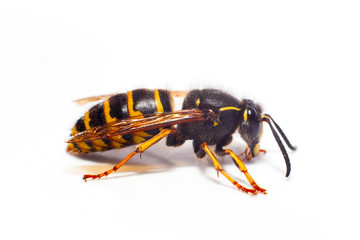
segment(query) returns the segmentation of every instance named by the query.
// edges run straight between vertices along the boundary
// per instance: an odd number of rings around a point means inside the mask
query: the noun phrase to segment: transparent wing
[[[108,95],[104,95],[94,96],[88,97],[75,100],[73,102],[79,105],[84,105],[91,102],[98,101],[103,101],[117,94],[106,94]],[[171,97],[177,97],[184,98],[189,92],[190,91],[182,90],[170,90],[169,92]]]
[[[127,134],[140,131],[145,131],[169,126],[188,122],[201,121],[206,121],[206,114],[202,111],[198,109],[191,109],[189,110],[181,110],[168,113],[163,113],[155,114],[143,117],[128,118],[98,126],[92,128],[81,132],[69,138],[66,142],[71,143],[90,141],[100,139],[104,139]]]
[[[88,97],[75,100],[73,102],[79,105],[84,105],[91,102],[98,101],[103,101],[111,97],[112,96],[116,94],[109,94],[107,95],[103,95]]]

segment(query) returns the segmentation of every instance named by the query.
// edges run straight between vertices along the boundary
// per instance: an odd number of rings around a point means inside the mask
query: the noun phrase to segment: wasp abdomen
[[[106,124],[123,119],[137,117],[155,113],[170,112],[172,111],[171,101],[169,92],[165,90],[159,90],[137,89],[126,93],[114,95],[102,102],[92,107],[77,121],[72,130],[71,137],[83,131],[93,128],[93,127]],[[159,133],[159,129],[153,129],[155,130],[137,132],[121,136],[104,139],[83,142],[69,143],[67,149],[70,152],[80,152],[84,153],[109,150],[110,149],[119,148],[143,142],[151,138],[155,135]]]

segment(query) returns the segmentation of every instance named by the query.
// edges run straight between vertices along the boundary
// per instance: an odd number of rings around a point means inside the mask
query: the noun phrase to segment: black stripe
[[[82,151],[80,147],[75,143],[73,143],[73,145],[80,153]]]
[[[100,109],[102,106],[102,104],[98,104],[90,108],[89,113],[90,122],[89,120],[89,126],[92,127],[96,126],[101,125],[101,122],[98,120],[102,120],[98,118],[98,116]]]
[[[77,120],[75,127],[76,125],[76,130],[79,132],[81,132],[85,130],[86,130],[84,122],[84,117],[80,117],[82,118],[78,119],[78,122]]]
[[[148,137],[145,139],[151,138],[156,135],[160,132],[159,129],[151,129],[153,130],[144,131],[147,133],[153,136],[150,137]]]
[[[76,130],[79,132],[85,131],[86,130],[84,122],[84,117],[81,117],[76,123]],[[94,149],[91,142],[89,141],[85,141],[87,142],[83,142],[86,143],[91,149],[91,151],[94,151]],[[78,147],[77,145],[76,147]],[[75,147],[75,144],[74,145]]]
[[[103,105],[102,103],[100,104],[98,104],[91,108],[89,111],[90,122],[89,123],[90,127],[92,127],[106,124],[106,122]],[[111,143],[112,142],[108,139],[102,139],[104,143],[108,145],[108,147]]]
[[[160,100],[162,104],[164,111],[165,112],[170,112],[172,111],[171,106],[170,95],[168,91],[164,90],[160,90],[162,89],[158,90],[160,98]]]
[[[143,115],[152,114],[156,113],[157,111],[154,94],[154,90],[142,89],[136,89],[138,90],[134,90],[132,96],[133,94],[134,110],[136,111],[140,111]],[[146,131],[145,132],[151,135],[151,137],[147,137],[144,139],[149,139],[151,138],[155,135],[159,133],[159,129],[155,129]],[[161,97],[160,100],[161,102]]]
[[[109,113],[112,118],[123,119],[127,118],[129,117],[127,107],[127,98],[126,94],[118,94],[109,98],[109,103],[110,111]]]
[[[99,126],[100,125],[106,124],[106,120],[104,112],[103,104],[100,104],[100,106],[97,113],[97,118],[96,116],[97,120],[96,122]]]
[[[86,143],[91,149],[91,151],[95,151],[95,150],[91,141],[86,141],[83,143]]]
[[[152,114],[156,112],[157,111],[154,98],[154,93],[152,90],[144,89],[138,89],[132,91],[133,100],[134,104],[133,108],[135,111],[139,111],[144,115],[148,114]]]
[[[122,138],[128,142],[132,141],[133,137],[133,134],[127,134],[120,137]]]
[[[103,138],[105,139],[102,139],[104,143],[108,145],[108,147],[112,147],[110,146],[111,144],[111,140],[107,138]]]

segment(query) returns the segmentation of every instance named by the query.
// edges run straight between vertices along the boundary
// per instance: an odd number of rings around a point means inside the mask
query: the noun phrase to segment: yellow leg
[[[241,185],[226,173],[226,172],[222,167],[206,143],[203,143],[201,146],[205,151],[208,155],[212,161],[215,168],[217,172],[218,177],[219,176],[219,172],[223,174],[228,180],[240,190],[244,191],[243,192],[256,194],[258,190],[254,189],[250,189],[246,188]]]
[[[156,135],[152,138],[142,143],[137,146],[135,151],[132,152],[120,162],[111,169],[108,170],[102,173],[95,175],[84,175],[83,178],[86,182],[88,178],[89,179],[94,179],[98,178],[99,179],[104,176],[107,176],[113,172],[116,171],[122,166],[135,155],[140,152],[140,155],[146,150],[150,147],[158,142],[163,138],[172,133],[176,131],[173,129],[165,129],[160,132],[160,133]]]
[[[266,189],[264,189],[258,186],[254,180],[250,175],[247,170],[246,166],[245,165],[242,161],[232,150],[228,149],[225,150],[226,154],[230,155],[235,162],[241,172],[243,172],[249,182],[253,187],[256,191],[258,191],[262,193],[266,193]]]

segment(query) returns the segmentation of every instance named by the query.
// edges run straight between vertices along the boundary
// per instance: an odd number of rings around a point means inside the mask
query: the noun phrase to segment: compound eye
[[[252,137],[256,137],[256,138],[260,135],[261,129],[261,122],[259,116],[259,115],[255,109],[254,108],[251,108],[247,109],[247,120],[249,124],[250,130],[249,132]]]
[[[254,108],[250,107],[251,108],[246,109],[246,114],[244,114],[244,116],[245,120],[254,121],[258,118],[258,114],[256,110]]]

